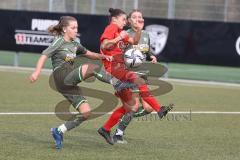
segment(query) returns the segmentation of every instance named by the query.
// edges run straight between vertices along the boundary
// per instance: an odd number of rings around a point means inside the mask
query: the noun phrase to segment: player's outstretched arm
[[[41,70],[42,69],[44,65],[46,60],[47,60],[48,57],[45,55],[41,55],[37,63],[35,70],[30,76],[29,79],[31,83],[32,81],[32,83],[36,81],[38,78],[40,74]]]
[[[112,59],[112,57],[111,56],[107,56],[102,54],[94,53],[96,52],[87,51],[85,55],[87,57],[91,59],[97,60],[108,59],[106,60],[111,61]]]
[[[115,38],[113,39],[106,39],[102,42],[100,47],[102,48],[100,49],[107,50],[111,50],[116,43],[117,43],[124,38],[124,37],[120,35]]]

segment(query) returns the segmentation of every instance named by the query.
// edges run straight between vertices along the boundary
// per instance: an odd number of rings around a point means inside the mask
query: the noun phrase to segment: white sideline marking
[[[24,67],[20,67],[10,66],[6,66],[0,65],[0,71],[8,71],[20,73],[30,73],[34,71],[35,69],[36,68]],[[52,73],[52,69],[42,69],[41,74],[45,74],[50,75]]]
[[[236,115],[240,114],[240,112],[232,112],[216,111],[177,111],[173,112],[169,112],[169,114],[215,114],[232,115]],[[0,115],[54,115],[57,113],[53,112],[0,112]],[[109,115],[113,113],[111,112],[92,112],[92,114],[100,115],[104,114],[108,114]],[[65,115],[70,114],[76,114],[79,112],[59,112],[56,114],[63,114],[61,115],[67,114]],[[151,114],[156,114],[156,112],[152,112]]]
[[[236,83],[219,82],[213,81],[208,81],[194,80],[180,79],[176,79],[172,78],[164,79],[160,78],[163,80],[169,81],[171,82],[184,83],[184,85],[189,84],[189,85],[193,84],[202,85],[212,85],[219,86],[234,87],[240,87],[240,84]]]
[[[211,81],[192,80],[183,79],[165,78],[161,78],[161,80],[173,82],[180,83],[184,83],[184,85],[191,85],[189,86],[196,85],[210,85],[217,86],[234,87],[239,87],[240,89],[240,84],[236,83],[221,82]],[[0,71],[8,71],[22,73],[30,73],[34,71],[36,69],[34,68],[26,67],[22,67],[6,66],[0,65]],[[52,73],[52,69],[42,69],[42,70],[41,74],[50,75]],[[237,89],[239,88],[234,88]]]

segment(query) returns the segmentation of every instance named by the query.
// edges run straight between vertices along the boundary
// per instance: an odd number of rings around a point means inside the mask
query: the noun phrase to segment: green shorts
[[[81,69],[82,67],[81,65],[76,67],[72,64],[68,63],[65,63],[60,67],[54,70],[53,73],[54,80],[56,88],[74,107],[76,109],[78,109],[81,104],[86,102],[87,101],[85,97],[82,94],[81,88],[76,84],[80,83],[83,79],[82,78],[81,72],[82,73]]]

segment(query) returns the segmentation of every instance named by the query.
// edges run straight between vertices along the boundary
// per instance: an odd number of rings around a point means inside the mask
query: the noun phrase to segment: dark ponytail
[[[113,18],[111,17],[116,17],[120,15],[125,14],[126,16],[126,14],[123,10],[119,9],[117,9],[109,8],[109,14],[110,12],[109,19]]]
[[[48,32],[53,35],[55,36],[60,35],[64,34],[63,33],[63,28],[68,26],[69,25],[69,21],[77,21],[76,18],[69,16],[63,16],[61,17],[60,18],[59,23],[56,25],[51,26],[48,28]]]

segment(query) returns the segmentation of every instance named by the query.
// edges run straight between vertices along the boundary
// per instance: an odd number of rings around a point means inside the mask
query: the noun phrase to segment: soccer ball
[[[143,62],[145,58],[141,51],[137,49],[131,49],[127,50],[124,54],[124,61],[126,66],[131,68],[135,68],[140,66]]]

